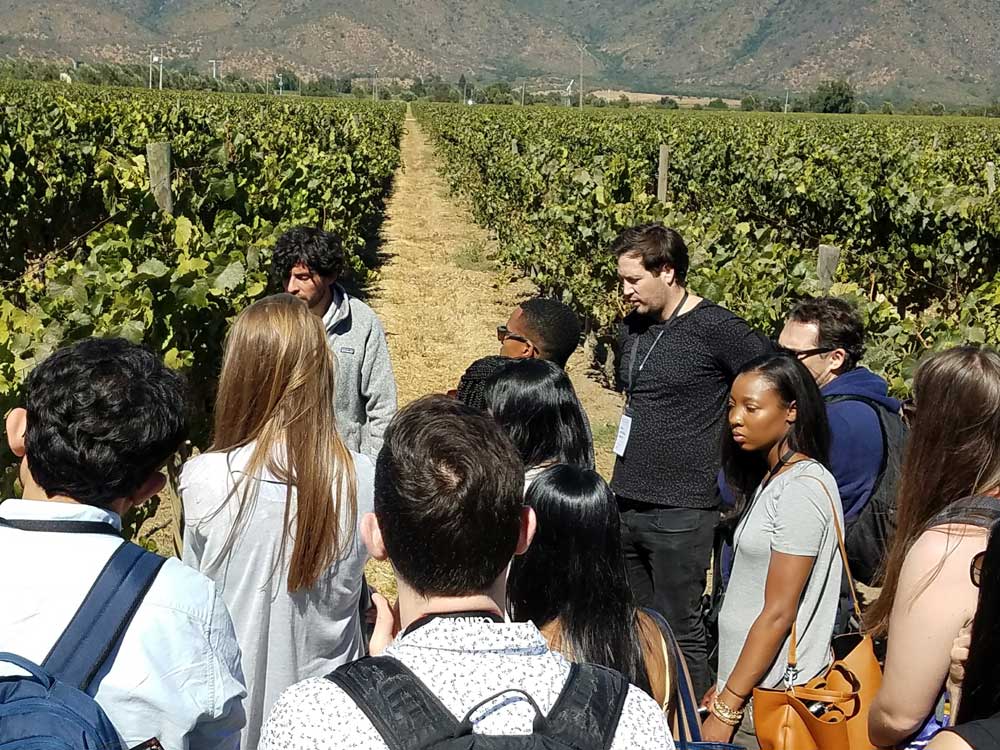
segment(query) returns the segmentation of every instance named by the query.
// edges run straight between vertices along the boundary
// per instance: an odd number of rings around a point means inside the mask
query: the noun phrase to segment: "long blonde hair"
[[[310,312],[306,304],[289,294],[279,294],[256,301],[238,316],[228,336],[216,402],[212,452],[227,452],[254,443],[252,454],[232,492],[239,493],[240,507],[223,555],[232,547],[244,517],[256,499],[259,479],[264,469],[287,484],[281,559],[289,539],[293,541],[287,584],[289,593],[313,586],[331,564],[342,557],[354,534],[341,534],[341,528],[353,530],[357,520],[356,474],[352,456],[336,431],[334,407],[334,363],[321,320]]]
[[[886,633],[897,592],[901,570],[907,554],[937,515],[957,501],[973,495],[996,492],[1000,484],[1000,356],[991,349],[965,346],[931,354],[921,361],[915,373],[913,391],[916,409],[907,446],[897,498],[897,527],[884,564],[881,594],[865,615],[866,627],[878,634]],[[922,581],[927,586],[939,572],[945,557]]]

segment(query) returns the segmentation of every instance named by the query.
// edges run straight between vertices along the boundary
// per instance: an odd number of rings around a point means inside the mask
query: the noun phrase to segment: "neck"
[[[783,438],[771,447],[767,453],[766,458],[769,470],[773,471],[787,450],[788,449],[787,438]]]
[[[672,284],[667,288],[666,297],[666,303],[659,316],[661,321],[667,321],[681,303],[687,290],[679,284]]]
[[[425,597],[417,593],[402,580],[398,578],[400,625],[403,630],[419,619],[430,615],[472,611],[488,611],[503,617],[506,585],[506,571],[501,577],[503,583],[498,589],[497,582],[487,591],[469,595],[452,597],[438,596]]]
[[[50,495],[35,481],[25,461],[19,476],[22,486],[21,499],[35,501],[79,505],[85,504],[73,498],[63,495]],[[123,498],[108,504],[105,509],[122,516],[132,505],[131,501]]]

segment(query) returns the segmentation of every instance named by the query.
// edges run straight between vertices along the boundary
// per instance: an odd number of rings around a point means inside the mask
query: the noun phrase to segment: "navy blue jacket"
[[[826,406],[830,429],[830,454],[829,469],[836,479],[842,502],[846,522],[852,521],[870,499],[882,460],[882,434],[878,416],[869,405],[858,401],[842,401]],[[820,389],[824,397],[851,395],[865,397],[881,404],[890,411],[899,413],[901,403],[889,395],[886,381],[866,368],[858,367],[837,377]]]

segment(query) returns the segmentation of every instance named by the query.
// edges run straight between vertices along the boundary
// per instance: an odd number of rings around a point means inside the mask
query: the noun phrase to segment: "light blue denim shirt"
[[[166,750],[237,750],[240,745],[240,731],[244,724],[244,689],[239,650],[231,618],[213,581],[175,559],[169,559],[163,566],[132,620],[113,662],[97,674],[95,697],[112,722],[127,749],[156,736]],[[0,527],[0,649],[40,664],[67,625],[119,543],[112,535],[27,531]],[[11,520],[63,520],[107,522],[120,529],[122,521],[116,514],[93,506],[33,500],[8,500],[0,504],[0,517]],[[17,667],[0,663],[0,674],[18,674]]]

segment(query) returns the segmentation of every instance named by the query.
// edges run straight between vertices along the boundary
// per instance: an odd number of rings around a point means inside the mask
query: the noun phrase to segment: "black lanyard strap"
[[[62,521],[44,520],[10,519],[0,518],[0,526],[30,532],[85,533],[113,535],[121,539],[122,533],[109,522],[87,521]]]
[[[666,321],[656,337],[653,343],[638,367],[638,374],[640,374],[653,351],[668,328],[675,322],[688,298],[689,294],[685,291],[680,303],[676,306]],[[640,334],[634,340],[631,352],[629,370],[628,395],[631,396],[634,386],[634,379],[637,374],[635,371],[635,364],[637,356]]]

